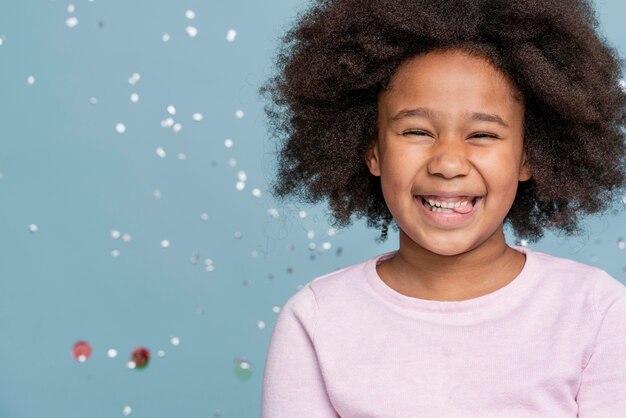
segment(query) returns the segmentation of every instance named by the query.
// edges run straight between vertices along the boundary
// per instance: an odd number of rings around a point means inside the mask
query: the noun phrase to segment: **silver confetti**
[[[195,12],[192,10],[187,10],[185,13],[186,18],[191,20],[195,18]]]
[[[117,123],[115,128],[117,132],[121,134],[125,132],[126,131],[126,127],[125,124],[121,123]]]
[[[134,85],[141,79],[141,77],[139,73],[133,73],[129,78],[128,80],[129,84]]]
[[[185,29],[185,30],[189,37],[193,38],[197,36],[198,32],[198,30],[196,27],[192,26],[187,26]]]
[[[68,17],[65,22],[67,27],[72,28],[74,28],[78,23],[78,19],[74,16],[70,16],[72,17]]]
[[[227,31],[226,38],[227,41],[232,42],[236,39],[237,34],[236,30],[232,29],[231,29]]]

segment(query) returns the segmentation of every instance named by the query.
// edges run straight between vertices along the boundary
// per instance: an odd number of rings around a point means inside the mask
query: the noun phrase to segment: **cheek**
[[[412,156],[408,153],[394,150],[387,153],[385,163],[382,168],[381,175],[381,183],[383,190],[389,193],[393,192],[395,196],[403,191],[410,193],[414,186],[415,176],[420,167],[420,163],[416,157]]]

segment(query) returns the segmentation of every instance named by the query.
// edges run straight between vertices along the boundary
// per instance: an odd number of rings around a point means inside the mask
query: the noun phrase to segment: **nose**
[[[462,140],[450,139],[440,139],[435,143],[431,149],[432,154],[427,167],[431,175],[438,175],[447,178],[453,178],[457,176],[464,176],[469,174],[471,166],[466,154],[465,146]]]

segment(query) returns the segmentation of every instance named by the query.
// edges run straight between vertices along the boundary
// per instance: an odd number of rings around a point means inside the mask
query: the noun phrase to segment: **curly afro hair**
[[[367,226],[383,230],[378,241],[386,240],[389,225],[398,228],[384,201],[379,177],[371,175],[365,162],[366,152],[377,138],[377,99],[379,91],[386,88],[399,65],[409,58],[434,50],[460,49],[485,58],[506,74],[523,97],[525,106],[524,129],[524,148],[534,177],[519,185],[513,205],[503,222],[510,223],[516,236],[534,242],[542,237],[545,227],[560,230],[569,235],[580,232],[578,215],[598,213],[607,209],[625,183],[626,92],[620,79],[623,62],[616,51],[597,33],[598,21],[588,0],[320,0],[299,16],[293,28],[284,35],[276,60],[278,71],[258,91],[271,100],[265,107],[271,133],[278,139],[278,174],[272,186],[273,195],[278,198],[294,196],[307,203],[328,199],[334,227],[350,226],[352,215],[367,218]]]

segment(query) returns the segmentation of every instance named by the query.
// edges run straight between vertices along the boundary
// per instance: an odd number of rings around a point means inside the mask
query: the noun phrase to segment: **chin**
[[[433,253],[443,256],[456,256],[472,250],[476,247],[473,242],[465,241],[461,241],[451,237],[447,239],[437,240],[420,240],[423,242],[413,241],[419,246]]]

